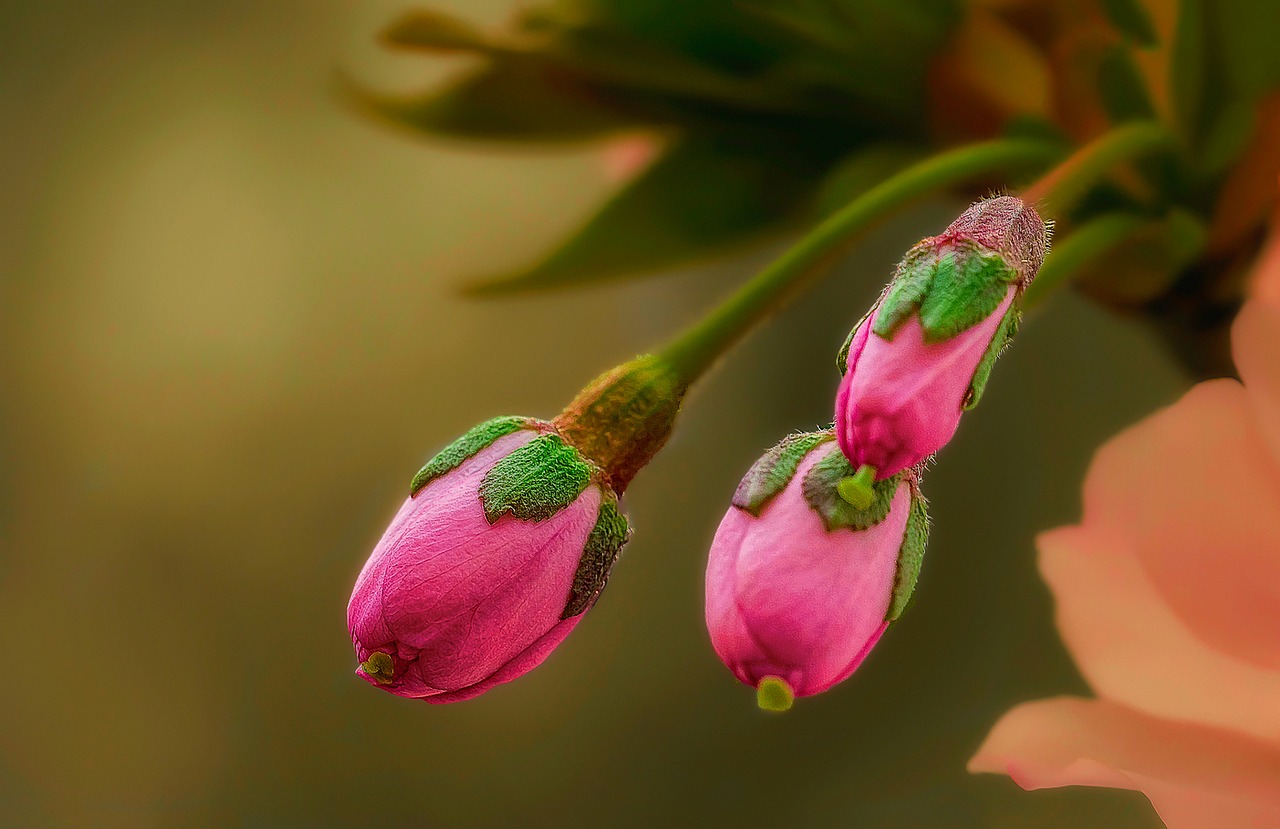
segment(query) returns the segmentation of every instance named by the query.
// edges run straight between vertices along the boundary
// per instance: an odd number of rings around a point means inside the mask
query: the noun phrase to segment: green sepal
[[[929,239],[913,247],[898,266],[888,289],[875,311],[872,333],[884,339],[891,339],[896,331],[918,308],[930,286],[937,255],[936,249]]]
[[[838,352],[836,358],[836,364],[839,374],[842,376],[846,374],[848,369],[848,360],[854,338],[863,325],[868,323],[869,318],[875,313],[878,305],[873,305],[871,309],[866,313],[850,331]]]
[[[802,492],[807,502],[822,518],[825,528],[829,532],[842,528],[849,528],[860,532],[883,521],[888,515],[893,497],[902,478],[900,474],[872,483],[873,499],[869,506],[860,509],[850,504],[839,495],[838,486],[842,479],[854,475],[856,471],[841,452],[835,451],[814,465],[802,481]]]
[[[568,601],[560,619],[567,619],[582,613],[591,607],[607,583],[610,573],[630,535],[630,525],[619,509],[616,498],[610,492],[603,492],[597,520],[587,539],[582,557],[575,573]]]
[[[416,473],[411,483],[411,497],[415,495],[434,479],[454,469],[501,437],[508,435],[528,426],[530,422],[528,418],[517,416],[504,416],[492,419],[474,427],[443,449]]]
[[[1019,280],[1018,272],[998,253],[963,240],[957,240],[940,246],[931,241],[916,246],[903,261],[885,298],[877,312],[873,332],[882,339],[891,340],[898,329],[912,313],[918,311],[925,341],[931,343],[942,342],[976,325],[996,310],[1007,294],[1009,286]]]
[[[479,492],[488,523],[493,524],[507,512],[520,520],[537,522],[547,519],[574,501],[591,481],[592,468],[573,447],[566,445],[557,434],[544,434],[523,445],[502,459],[490,469],[481,482]]]
[[[794,475],[802,459],[814,448],[835,438],[830,430],[824,431],[791,435],[785,438],[756,461],[741,481],[732,499],[732,505],[758,517],[770,500],[785,488]]]
[[[885,620],[892,622],[900,616],[907,606],[916,586],[921,569],[928,537],[928,518],[926,501],[914,484],[911,488],[911,503],[902,544],[899,551],[897,570],[892,596]]]
[[[962,404],[962,411],[968,411],[976,407],[982,396],[994,364],[1004,349],[1011,341],[1019,329],[1021,321],[1021,311],[1016,300],[1008,309],[1000,325],[997,329],[982,359],[976,369]]]

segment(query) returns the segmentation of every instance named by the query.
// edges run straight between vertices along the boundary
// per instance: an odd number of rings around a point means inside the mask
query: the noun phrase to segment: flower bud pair
[[[884,479],[929,458],[953,437],[963,412],[977,405],[995,360],[1016,332],[1020,318],[1019,297],[1041,267],[1048,246],[1049,227],[1032,208],[1016,197],[1004,196],[980,201],[969,208],[939,236],[924,239],[909,251],[878,301],[851,334],[837,361],[843,375],[836,401],[835,421],[840,448],[865,479]]]
[[[839,492],[840,483],[855,472],[828,431],[790,436],[765,454],[744,477],[712,543],[706,575],[706,621],[715,652],[739,680],[755,688],[762,708],[781,710],[789,707],[793,697],[821,693],[852,674],[889,626],[902,613],[915,587],[927,538],[927,512],[913,469],[873,483],[871,502],[861,507],[850,504]]]

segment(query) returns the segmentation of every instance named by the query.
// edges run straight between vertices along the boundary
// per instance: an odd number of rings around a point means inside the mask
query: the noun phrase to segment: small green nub
[[[377,683],[383,685],[391,683],[394,675],[394,660],[389,654],[381,652],[372,652],[366,661],[360,664],[360,668]]]
[[[869,465],[862,465],[853,475],[841,479],[837,485],[837,492],[843,500],[858,509],[866,509],[871,505],[874,499],[874,491],[871,486],[875,482],[876,474],[875,468]]]
[[[773,712],[785,712],[792,707],[794,700],[794,692],[786,681],[776,676],[767,676],[761,680],[757,687],[757,704],[761,710]]]

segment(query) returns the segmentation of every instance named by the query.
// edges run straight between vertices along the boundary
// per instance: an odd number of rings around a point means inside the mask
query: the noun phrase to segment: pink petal
[[[870,463],[881,479],[918,463],[942,448],[953,437],[961,418],[963,404],[975,373],[1016,294],[1012,285],[998,307],[988,317],[946,341],[927,343],[918,314],[911,315],[888,340],[870,332],[875,315],[862,326],[851,347],[849,366],[837,396],[835,417],[840,448],[855,467]]]
[[[790,482],[765,508],[759,519],[733,506],[727,512],[714,539],[708,562],[706,586],[706,621],[716,653],[741,681],[754,686],[766,675],[783,677],[799,697],[820,693],[850,675],[882,635],[897,570],[897,559],[909,509],[910,494],[905,484],[895,493],[888,516],[879,524],[858,533],[846,528],[828,532],[802,495],[802,479],[815,464],[839,449],[831,443],[808,453]]]
[[[1280,672],[1268,670],[1219,652],[1196,637],[1156,591],[1140,562],[1119,541],[1087,528],[1069,527],[1039,536],[1040,567],[1057,600],[1057,626],[1082,673],[1098,694],[1147,713],[1172,719],[1197,721],[1280,742]]]
[[[1271,669],[1280,669],[1280,521],[1280,472],[1261,432],[1249,396],[1241,385],[1228,379],[1198,384],[1175,405],[1153,415],[1108,442],[1097,453],[1085,484],[1084,526],[1121,543],[1136,554],[1157,591],[1196,636],[1221,651]]]
[[[1026,703],[1011,710],[999,721],[968,765],[971,772],[1007,773],[1025,790],[1081,784],[1144,791],[1170,829],[1228,829],[1280,827],[1280,748],[1206,726],[1176,723],[1145,715],[1113,702],[1063,697]]]
[[[1263,301],[1275,307],[1280,307],[1280,211],[1278,210],[1273,219],[1270,235],[1259,256],[1252,273],[1249,293],[1252,298]]]
[[[1233,352],[1236,365],[1245,384],[1260,430],[1268,441],[1274,462],[1280,466],[1280,285],[1278,285],[1275,305],[1255,300],[1246,303],[1238,315],[1232,329]],[[1280,283],[1280,244],[1276,244],[1275,258],[1276,282]]]

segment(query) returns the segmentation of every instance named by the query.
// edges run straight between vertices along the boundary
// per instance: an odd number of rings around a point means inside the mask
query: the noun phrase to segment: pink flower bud
[[[757,689],[760,707],[776,710],[788,708],[792,696],[816,695],[848,677],[860,664],[890,624],[902,612],[915,586],[927,536],[927,515],[912,472],[874,483],[871,503],[857,508],[839,496],[838,483],[855,473],[828,432],[793,435],[761,458],[743,480],[712,542],[706,577],[706,620],[715,652],[739,680]]]
[[[562,439],[551,424],[519,418],[500,418],[477,427],[439,454],[415,479],[412,491],[359,574],[348,608],[348,625],[360,665],[357,673],[371,683],[397,695],[440,703],[467,699],[521,675],[540,664],[568,634],[595,601],[629,532],[612,490],[602,481],[598,470]]]
[[[1004,196],[975,203],[941,235],[925,239],[909,251],[880,299],[852,334],[840,362],[844,375],[836,400],[835,423],[841,449],[855,466],[873,468],[875,477],[884,478],[922,462],[951,440],[963,412],[977,404],[994,362],[1018,328],[1018,299],[1042,264],[1048,241],[1048,227],[1032,208],[1015,197]]]

